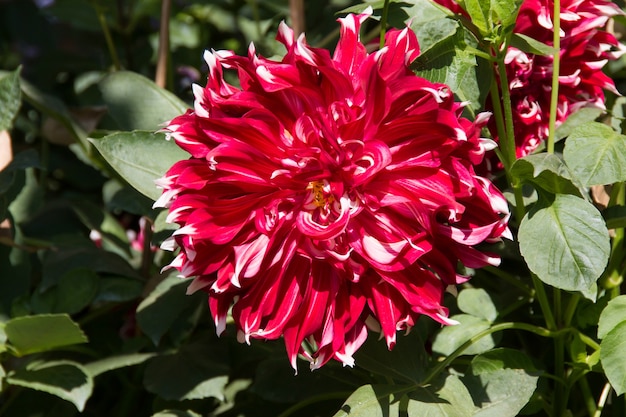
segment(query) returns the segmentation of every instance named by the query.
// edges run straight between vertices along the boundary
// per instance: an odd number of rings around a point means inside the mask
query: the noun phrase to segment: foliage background
[[[161,269],[172,255],[153,249],[172,232],[161,213],[151,209],[152,201],[126,183],[124,166],[139,165],[145,177],[132,184],[139,187],[162,174],[161,168],[185,156],[169,143],[158,149],[145,145],[164,122],[191,105],[190,83],[203,83],[207,73],[201,59],[204,49],[230,49],[244,55],[251,41],[265,57],[283,53],[273,38],[280,20],[290,20],[289,1],[233,0],[173,1],[169,15],[170,55],[164,90],[155,85],[161,12],[161,0],[4,0],[0,2],[0,52],[2,108],[0,130],[10,132],[0,139],[0,161],[13,154],[12,163],[0,172],[0,302],[0,359],[0,416],[187,416],[202,415],[221,416],[436,415],[463,416],[550,415],[555,401],[564,402],[572,415],[594,415],[607,382],[599,360],[600,351],[585,346],[599,343],[598,322],[612,295],[601,291],[597,303],[584,299],[574,304],[563,345],[568,372],[566,391],[555,390],[554,359],[558,347],[546,342],[555,335],[535,331],[545,322],[515,242],[499,248],[505,265],[478,271],[457,297],[450,296],[446,303],[462,326],[443,328],[424,318],[408,336],[400,337],[393,353],[372,336],[356,356],[357,367],[348,370],[333,362],[312,374],[303,368],[295,378],[281,342],[239,344],[232,329],[218,340],[202,294],[185,295],[186,282]],[[457,83],[457,93],[484,102],[483,68],[449,42],[456,29],[426,2],[392,2],[388,23],[400,27],[410,18],[424,51],[432,47],[421,63],[420,74]],[[361,3],[356,1],[326,0],[305,3],[306,31],[309,44],[332,48],[338,36],[336,12]],[[530,167],[519,163],[517,176],[542,189],[556,184],[561,207],[573,207],[572,182],[556,174],[559,162],[530,160]],[[504,323],[524,323],[535,327],[516,332],[499,332],[473,341],[447,374],[441,361],[474,336]],[[605,334],[617,328],[624,339],[624,299],[619,297],[604,320]],[[436,63],[451,48],[459,68],[477,68],[470,84],[462,83],[448,61]],[[606,415],[626,415],[623,394],[604,402]],[[612,63],[608,69],[620,90],[626,92],[623,59]],[[621,125],[623,99],[609,98],[613,127]],[[605,218],[623,229],[625,216],[620,207]],[[369,21],[363,40],[376,40],[379,29],[375,21]],[[623,389],[626,372],[623,359],[614,363]],[[574,289],[562,296],[564,305],[577,296]],[[613,262],[621,269],[624,256],[620,252]],[[569,398],[554,399],[555,392],[566,392]],[[158,196],[157,190],[143,189],[145,195]],[[103,153],[118,162],[104,159],[91,143]],[[603,220],[596,210],[589,216]]]

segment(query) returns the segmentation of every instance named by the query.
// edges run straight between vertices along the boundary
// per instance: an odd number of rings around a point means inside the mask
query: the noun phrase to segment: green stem
[[[569,301],[563,316],[563,326],[569,326],[572,320],[578,304],[581,298],[580,293],[576,293],[572,294]]]
[[[497,324],[477,334],[464,343],[452,353],[439,363],[430,371],[420,385],[425,385],[438,375],[454,361],[459,356],[468,348],[482,338],[493,333],[509,329],[514,329],[527,331],[543,337],[557,337],[571,331],[571,329],[562,329],[557,331],[553,331],[537,326],[526,323],[510,322],[506,322]]]
[[[312,404],[328,400],[348,398],[353,392],[332,392],[328,393],[322,394],[308,398],[290,407],[286,410],[281,413],[278,417],[287,417],[292,415],[296,412]]]
[[[121,69],[120,61],[113,41],[104,14],[98,4],[97,1],[93,1],[92,4],[97,14],[100,25],[103,32],[109,53],[115,70],[118,71]]]
[[[504,137],[500,137],[500,146],[502,150],[504,158],[503,164],[508,173],[508,171],[516,159],[516,153],[515,138],[513,122],[513,116],[509,86],[508,76],[506,72],[506,66],[504,62],[504,55],[500,54],[496,59],[500,83],[500,87],[502,99],[501,102],[504,119],[504,127],[505,133]],[[521,218],[517,220],[521,222]]]
[[[390,1],[389,0],[385,0],[382,12],[380,27],[380,35],[379,46],[382,50],[385,44],[385,38],[388,16],[389,5]]]
[[[549,123],[549,134],[547,142],[547,152],[550,154],[554,153],[554,149],[556,126],[556,120],[558,108],[559,81],[560,67],[560,1],[554,1],[553,18],[553,46],[557,52],[553,55],[553,65],[552,84],[550,108]]]
[[[544,318],[547,327],[551,330],[556,330],[557,328],[556,322],[552,313],[546,292],[545,287],[542,282],[535,274],[531,272],[531,276],[535,290],[535,296],[540,305]]]

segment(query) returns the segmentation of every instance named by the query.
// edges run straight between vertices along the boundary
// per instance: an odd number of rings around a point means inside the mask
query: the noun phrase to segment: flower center
[[[307,190],[311,190],[313,197],[312,203],[317,207],[320,208],[326,207],[334,202],[334,196],[330,192],[330,187],[327,181],[321,181],[313,181],[308,183]]]

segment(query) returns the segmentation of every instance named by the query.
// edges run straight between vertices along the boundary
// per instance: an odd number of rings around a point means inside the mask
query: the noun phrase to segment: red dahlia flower
[[[156,204],[169,207],[169,221],[182,225],[173,235],[170,247],[180,246],[180,252],[171,265],[185,276],[195,276],[188,291],[206,291],[218,334],[223,332],[230,307],[241,341],[283,338],[293,368],[299,353],[310,359],[312,370],[334,358],[352,367],[354,353],[366,339],[368,327],[382,332],[390,349],[395,343],[397,330],[408,330],[421,314],[445,324],[452,324],[441,301],[446,287],[467,279],[456,272],[459,261],[471,268],[498,263],[498,257],[478,251],[474,245],[508,235],[506,200],[491,183],[472,171],[492,142],[478,136],[488,117],[482,113],[474,123],[460,117],[462,108],[445,85],[435,84],[414,75],[407,66],[419,54],[417,39],[409,29],[388,31],[384,48],[370,55],[359,41],[359,29],[367,14],[341,18],[341,37],[332,58],[327,50],[309,47],[303,36],[295,40],[292,30],[282,23],[277,38],[288,50],[281,62],[259,57],[251,45],[247,58],[223,50],[204,54],[209,70],[207,87],[194,86],[195,108],[172,120],[166,130],[192,158],[176,163],[159,182],[165,192]],[[236,69],[242,87],[230,86],[223,78],[224,69]]]
[[[623,12],[613,3],[605,0],[562,0],[561,5],[561,22],[559,93],[557,111],[557,128],[571,114],[584,107],[594,107],[604,110],[604,89],[617,93],[613,81],[601,71],[607,61],[617,58],[624,53],[624,46],[619,43],[614,36],[603,30],[609,18]],[[506,55],[507,74],[509,79],[516,137],[517,157],[525,156],[535,150],[548,136],[548,131],[553,62],[553,57],[529,54],[511,47]],[[523,34],[552,46],[554,27],[552,21],[554,0],[525,0],[522,5],[515,26],[515,32]]]

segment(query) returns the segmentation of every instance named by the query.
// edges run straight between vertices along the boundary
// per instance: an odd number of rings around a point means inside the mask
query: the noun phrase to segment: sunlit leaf
[[[433,352],[443,355],[449,355],[466,342],[476,335],[490,327],[490,322],[484,319],[466,314],[460,314],[449,317],[459,322],[457,325],[447,326],[443,327],[437,334],[433,343],[432,348]],[[480,339],[469,347],[462,353],[467,355],[478,354],[489,350],[493,348],[495,344],[491,334]]]
[[[8,341],[15,353],[21,356],[28,354],[45,351],[65,346],[87,342],[87,338],[77,324],[66,314],[52,314],[50,315],[39,315],[14,318],[6,322],[5,330]]]
[[[598,328],[597,335],[599,339],[603,339],[610,331],[622,322],[626,321],[626,295],[621,295],[611,300],[604,309],[603,309],[598,322]]]
[[[590,203],[581,198],[566,194],[557,194],[552,202],[548,202],[542,207],[538,207],[525,216],[520,226],[519,233],[520,250],[531,271],[535,273],[543,282],[561,289],[584,292],[590,290],[604,270],[608,260],[610,249],[608,230],[598,210]]]
[[[172,93],[159,87],[149,79],[139,74],[128,71],[116,71],[109,75],[100,82],[100,87],[103,99],[108,108],[110,114],[117,123],[120,130],[130,131],[137,130],[155,131],[161,128],[166,122],[179,115],[184,113],[189,106]]]
[[[91,141],[109,164],[132,186],[145,195],[153,200],[157,200],[162,193],[156,186],[154,181],[161,178],[172,165],[181,160],[189,158],[189,154],[182,150],[173,141],[165,140],[165,135],[141,131],[132,132],[117,132],[99,139],[91,139]]]
[[[604,124],[596,122],[592,122],[580,126],[573,130],[566,141],[563,155],[566,163],[577,179],[585,186],[610,184],[626,181],[626,136],[617,133],[610,127]]]
[[[468,288],[461,291],[458,296],[457,301],[460,310],[466,313],[486,320],[492,322],[496,319],[498,312],[489,294],[484,289],[474,288]]]
[[[157,354],[155,353],[131,353],[129,354],[124,354],[106,357],[106,358],[85,364],[84,367],[93,378],[103,373],[114,370],[143,363]]]
[[[83,366],[78,363],[70,361],[53,361],[47,362],[39,361],[31,364],[25,369],[19,369],[8,374],[6,378],[7,383],[36,390],[47,392],[74,404],[79,411],[83,411],[86,403],[93,391],[93,380]]]
[[[626,321],[623,321],[607,333],[601,343],[600,353],[602,366],[607,377],[618,396],[626,392],[626,357],[624,354],[626,347]]]

